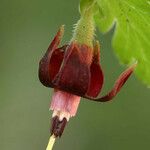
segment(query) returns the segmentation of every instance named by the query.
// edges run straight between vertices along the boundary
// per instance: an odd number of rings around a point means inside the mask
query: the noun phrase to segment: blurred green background
[[[72,26],[79,19],[78,6],[79,0],[46,0],[42,1],[32,0],[0,0],[0,150],[45,150],[49,136],[50,119],[52,113],[48,111],[52,90],[42,86],[38,79],[38,63],[40,59],[45,52],[49,44],[60,25],[65,24],[65,35],[63,42],[69,41],[72,35]],[[133,75],[115,99],[111,102],[103,104],[82,99],[78,112],[76,117],[71,119],[61,139],[57,140],[54,150],[131,150],[150,149],[150,90],[144,85]],[[106,81],[102,94],[106,93],[111,88],[114,81],[120,73],[126,67],[121,66],[113,53],[111,46],[112,31],[104,35],[100,34],[97,30],[97,37],[101,43],[101,61],[106,77]]]

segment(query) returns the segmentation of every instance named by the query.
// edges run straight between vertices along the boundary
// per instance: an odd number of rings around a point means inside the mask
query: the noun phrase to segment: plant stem
[[[89,46],[92,47],[93,43],[92,43],[93,41],[95,28],[93,14],[92,7],[88,7],[90,8],[87,8],[81,16],[81,17],[77,23],[75,27],[74,34],[73,32],[73,37],[71,41],[76,41],[80,44],[84,44]]]

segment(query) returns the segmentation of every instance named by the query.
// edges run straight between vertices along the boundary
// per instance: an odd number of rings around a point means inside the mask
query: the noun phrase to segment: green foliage
[[[136,60],[138,61],[138,64],[136,69],[136,73],[139,78],[145,83],[150,86],[150,30],[150,0],[95,0],[81,0],[80,7],[80,11],[82,12],[87,7],[89,7],[89,5],[93,4],[95,5],[93,11],[95,18],[96,25],[99,27],[100,31],[104,33],[108,31],[114,26],[115,26],[114,36],[113,37],[112,44],[116,54],[121,62],[125,64],[129,64]]]

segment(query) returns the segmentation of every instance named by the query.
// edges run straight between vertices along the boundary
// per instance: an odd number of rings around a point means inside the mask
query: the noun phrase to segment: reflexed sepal
[[[137,64],[138,63],[136,63],[132,65],[128,68],[119,76],[114,85],[112,89],[109,93],[104,96],[99,98],[98,96],[98,98],[94,98],[86,96],[85,98],[87,98],[94,101],[101,102],[106,102],[112,100],[118,93],[121,89],[122,87],[133,72]]]

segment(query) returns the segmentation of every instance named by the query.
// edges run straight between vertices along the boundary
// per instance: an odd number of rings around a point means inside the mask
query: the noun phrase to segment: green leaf
[[[113,37],[112,44],[116,54],[121,62],[125,64],[129,64],[136,60],[138,61],[138,64],[135,72],[140,79],[145,83],[150,86],[150,0],[81,0],[81,8],[85,8],[87,4],[86,2],[89,1],[95,3],[96,1],[96,9],[94,9],[96,25],[99,27],[100,31],[104,33],[107,32],[115,25],[115,29]]]

